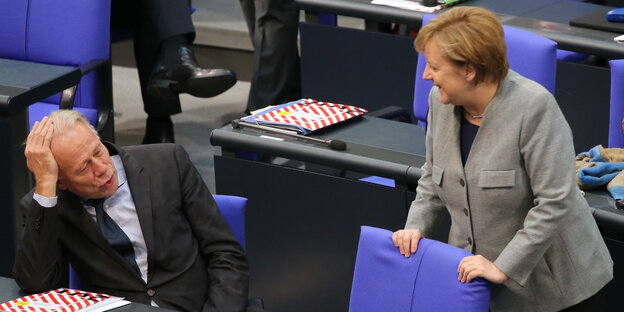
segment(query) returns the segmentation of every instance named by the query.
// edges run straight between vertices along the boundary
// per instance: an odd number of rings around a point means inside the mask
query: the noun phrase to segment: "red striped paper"
[[[0,311],[13,312],[23,312],[27,311],[38,312],[72,312],[95,305],[108,299],[115,298],[115,301],[123,299],[105,294],[88,292],[63,288],[42,293],[29,295],[0,304]]]
[[[299,126],[310,131],[314,131],[346,120],[363,114],[368,111],[354,106],[317,101],[312,99],[305,99],[282,108],[259,115],[254,117],[255,121],[260,121]]]

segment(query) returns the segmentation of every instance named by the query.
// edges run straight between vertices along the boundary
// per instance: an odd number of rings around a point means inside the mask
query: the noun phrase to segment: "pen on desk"
[[[294,131],[285,130],[266,126],[249,123],[239,120],[241,119],[236,119],[232,121],[232,127],[236,129],[241,127],[245,127],[276,133],[285,135],[293,137],[300,139],[321,143],[325,145],[334,150],[346,150],[346,144],[344,141],[333,139],[322,139],[304,136]]]

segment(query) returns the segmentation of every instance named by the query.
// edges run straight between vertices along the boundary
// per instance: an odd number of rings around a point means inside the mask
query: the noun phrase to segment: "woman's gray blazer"
[[[463,167],[460,150],[460,125],[462,108],[440,103],[437,86],[432,89],[429,100],[430,105],[426,143],[426,161],[417,190],[417,195],[409,211],[406,228],[419,228],[426,236],[431,234],[436,224],[448,211],[452,221],[448,243],[488,258],[509,277],[503,285],[492,285],[491,311],[555,311],[580,302],[596,292],[612,279],[613,263],[586,201],[575,183],[574,151],[571,131],[553,96],[540,85],[510,70],[487,109],[465,165]]]

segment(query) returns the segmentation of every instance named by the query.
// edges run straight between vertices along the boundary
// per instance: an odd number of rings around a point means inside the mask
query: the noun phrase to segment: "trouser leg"
[[[253,110],[267,106],[279,104],[301,97],[299,58],[297,44],[299,12],[293,8],[293,0],[253,0],[254,6],[253,11],[249,9],[251,0],[241,0],[241,5],[247,21],[254,47],[254,66],[247,108]],[[255,14],[252,29],[250,17],[251,13]]]

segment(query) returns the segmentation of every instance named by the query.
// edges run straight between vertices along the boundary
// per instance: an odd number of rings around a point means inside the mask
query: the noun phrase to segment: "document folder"
[[[301,134],[306,135],[313,132],[345,121],[363,115],[369,111],[358,107],[347,105],[319,101],[312,99],[301,99],[299,100],[279,105],[254,115],[243,118],[242,121],[249,123],[271,126],[277,128],[296,131]]]

